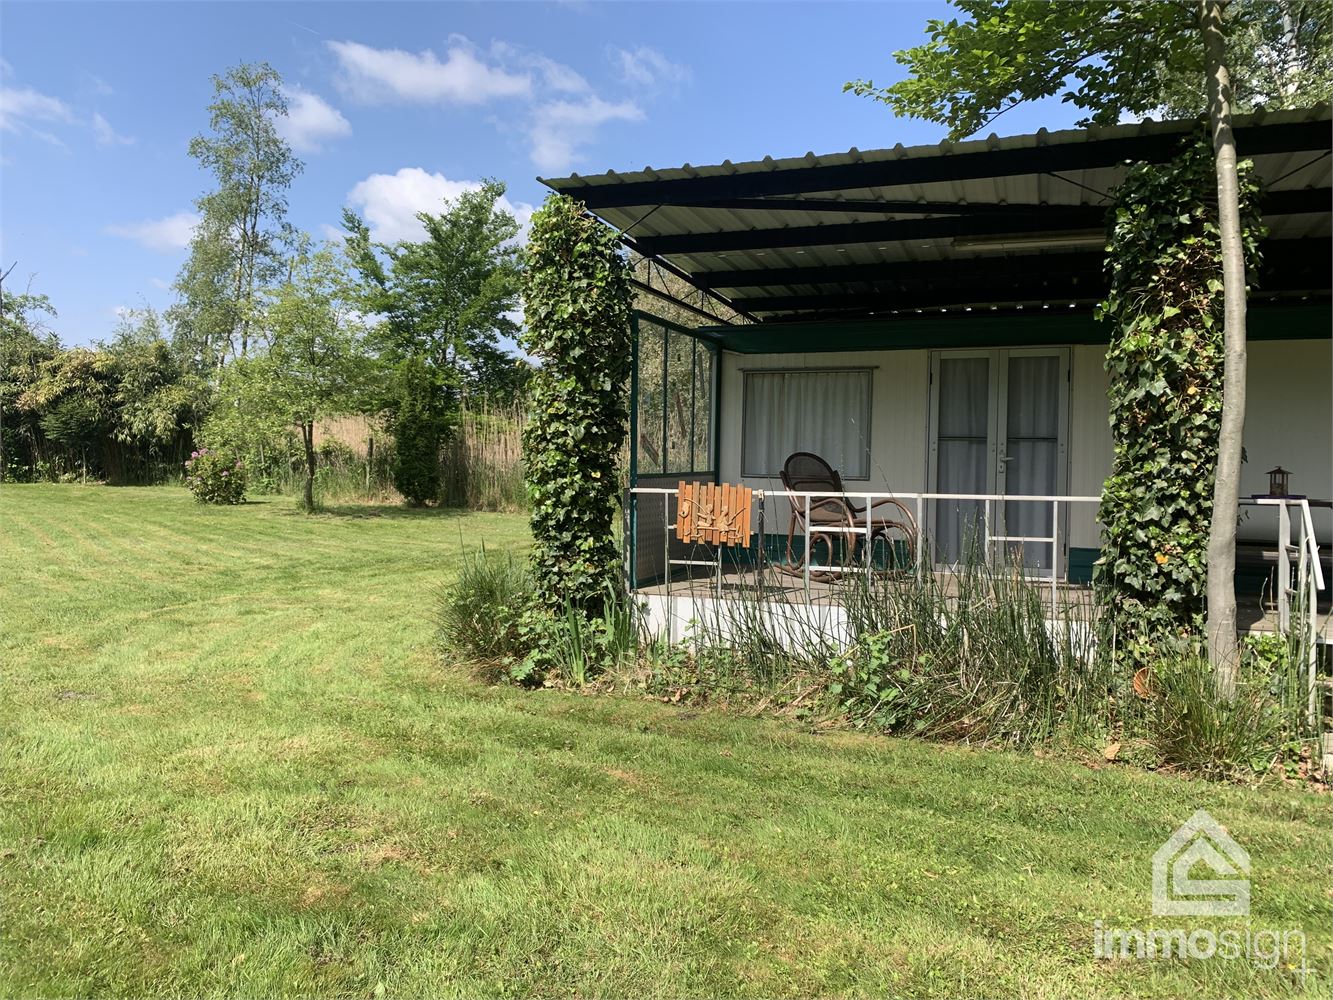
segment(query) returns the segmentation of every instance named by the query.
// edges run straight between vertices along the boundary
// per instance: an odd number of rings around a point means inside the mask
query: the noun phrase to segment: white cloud
[[[171,283],[164,279],[157,277],[150,277],[149,282],[156,288],[163,290],[170,289]]]
[[[191,212],[179,212],[163,218],[122,225],[108,226],[105,231],[110,234],[130,239],[149,249],[162,252],[178,251],[187,247],[200,220],[199,216]]]
[[[358,210],[369,226],[373,240],[385,242],[420,239],[425,231],[416,217],[419,212],[437,213],[442,210],[444,201],[456,199],[461,194],[481,187],[480,182],[468,180],[451,180],[437,172],[430,172],[418,167],[405,167],[392,174],[373,174],[356,184],[348,194],[348,202]],[[512,203],[503,197],[498,204],[513,214],[525,233],[534,207],[524,202]]]
[[[69,106],[61,100],[39,92],[29,87],[18,87],[0,86],[0,130],[15,131],[28,131],[54,141],[55,137],[32,126],[31,122],[42,122],[67,124],[75,121],[75,117]]]
[[[341,70],[339,84],[354,98],[369,103],[397,100],[431,103],[479,104],[498,98],[527,96],[532,91],[532,78],[527,74],[515,74],[482,61],[464,37],[453,36],[443,62],[429,49],[416,53],[395,49],[378,49],[351,41],[331,41],[327,43],[339,61]]]
[[[117,133],[104,116],[99,113],[94,113],[91,124],[96,142],[101,146],[130,145],[136,141],[133,137],[125,136]]]
[[[611,49],[611,57],[625,82],[636,86],[647,87],[677,86],[688,81],[691,75],[689,68],[681,64],[674,63],[661,53],[647,46],[640,46],[632,51],[624,49]]]
[[[610,103],[594,95],[580,101],[557,100],[540,106],[534,110],[530,131],[532,161],[540,169],[552,173],[566,171],[573,163],[580,148],[593,140],[597,127],[612,121],[641,121],[644,117],[643,111],[632,101]]]
[[[288,114],[275,120],[275,126],[280,135],[295,149],[302,152],[318,152],[325,141],[351,135],[352,131],[350,124],[340,112],[317,95],[295,87],[288,87],[283,90],[288,102]]]
[[[515,67],[538,74],[544,87],[548,90],[566,93],[586,93],[589,89],[589,84],[583,76],[570,67],[541,54],[509,43],[499,41],[492,43],[491,54],[506,67]]]

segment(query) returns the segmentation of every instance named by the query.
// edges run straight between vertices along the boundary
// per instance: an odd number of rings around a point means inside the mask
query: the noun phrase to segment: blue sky
[[[294,114],[284,126],[306,166],[290,192],[290,220],[298,227],[322,236],[350,203],[386,238],[411,236],[414,213],[486,176],[503,179],[521,216],[546,193],[534,176],[732,161],[938,141],[942,127],[893,117],[881,105],[840,92],[845,80],[866,76],[885,83],[901,75],[890,53],[923,40],[926,19],[949,15],[939,3],[295,3],[3,3],[0,18],[0,260],[18,265],[10,281],[49,295],[60,313],[52,325],[66,343],[86,343],[109,336],[120,308],[171,303],[169,286],[183,260],[194,201],[209,182],[185,153],[190,137],[206,128],[211,75],[241,61],[269,61],[289,86]],[[1045,102],[1005,116],[1006,134],[1068,126],[1078,116],[1066,106]]]

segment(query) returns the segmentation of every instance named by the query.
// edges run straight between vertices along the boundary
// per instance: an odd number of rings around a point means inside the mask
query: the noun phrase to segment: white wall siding
[[[1079,345],[1072,348],[1071,369],[1069,448],[1069,491],[1071,495],[1098,496],[1112,465],[1113,447],[1109,423],[1108,378],[1104,368],[1105,348],[1099,345]],[[1096,511],[1092,504],[1077,504],[1071,509],[1068,524],[1069,544],[1076,547],[1097,548],[1100,544],[1100,531],[1096,521]]]
[[[1247,407],[1244,438],[1247,460],[1242,466],[1241,497],[1268,492],[1267,471],[1278,465],[1292,472],[1291,490],[1312,498],[1329,499],[1333,494],[1333,340],[1258,341],[1248,345]],[[1237,530],[1241,538],[1272,539],[1276,536],[1276,512],[1250,510]],[[1326,547],[1333,541],[1333,511],[1316,509],[1312,511],[1320,543]]]
[[[835,353],[748,355],[723,353],[721,367],[722,428],[718,471],[723,482],[744,482],[756,489],[781,489],[780,480],[741,477],[744,369],[872,368],[871,475],[869,482],[847,482],[850,491],[927,492],[927,457],[930,411],[928,350]],[[1258,341],[1249,346],[1248,404],[1245,438],[1248,460],[1242,471],[1242,496],[1268,491],[1266,471],[1277,464],[1293,471],[1293,490],[1321,499],[1333,495],[1333,341]],[[1098,495],[1111,466],[1112,446],[1108,420],[1107,377],[1103,367],[1104,346],[1081,345],[1072,347],[1068,455],[1068,492],[1072,495]],[[1076,505],[1069,515],[1067,540],[1071,546],[1096,548],[1100,541],[1092,505]],[[1239,529],[1242,538],[1272,540],[1275,536],[1275,514],[1251,510]],[[1316,529],[1325,547],[1333,541],[1333,512],[1316,511]]]

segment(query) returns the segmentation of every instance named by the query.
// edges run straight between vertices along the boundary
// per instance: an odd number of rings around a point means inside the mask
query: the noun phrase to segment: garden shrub
[[[215,504],[238,504],[244,501],[247,482],[243,463],[224,451],[202,448],[191,453],[191,458],[185,462],[185,485],[199,502]]]
[[[904,656],[892,633],[878,633],[866,636],[832,663],[832,681],[827,689],[838,710],[855,723],[894,732],[910,728],[919,731],[925,728],[928,692],[921,682],[922,674],[919,668],[929,663],[928,657]]]
[[[438,391],[424,365],[412,359],[400,366],[398,373],[399,396],[391,425],[394,441],[392,475],[395,488],[412,505],[418,506],[438,498],[440,491],[440,450],[447,423],[439,408]]]
[[[1105,530],[1095,579],[1108,595],[1106,625],[1115,631],[1114,647],[1121,662],[1136,668],[1167,652],[1178,656],[1196,640],[1203,622],[1206,565],[1223,391],[1223,337],[1221,259],[1213,152],[1207,137],[1199,137],[1168,164],[1134,164],[1118,190],[1106,258],[1111,291],[1096,313],[1113,327],[1106,359],[1115,458],[1097,516]],[[1247,161],[1239,167],[1243,243],[1248,266],[1255,267],[1262,230],[1257,209],[1258,186]]]
[[[463,561],[457,579],[441,596],[438,609],[438,627],[440,639],[447,650],[460,653],[473,662],[508,674],[510,666],[526,657],[529,647],[520,625],[523,611],[533,600],[533,580],[525,563],[506,553],[502,557],[489,554],[484,550]]]
[[[506,553],[500,557],[483,551],[464,561],[457,580],[441,595],[438,610],[438,632],[443,650],[460,654],[494,679],[507,679],[521,684],[558,683],[581,686],[608,665],[622,663],[634,656],[637,644],[637,624],[630,599],[610,584],[599,616],[593,619],[569,603],[557,613],[534,613],[535,581],[527,564]]]
[[[638,620],[633,600],[617,579],[608,579],[604,584],[603,596],[598,613],[593,615],[569,598],[554,612],[544,609],[531,609],[523,616],[520,626],[527,651],[524,657],[511,665],[510,678],[518,683],[531,684],[555,682],[580,687],[598,676],[632,663],[638,651]]]

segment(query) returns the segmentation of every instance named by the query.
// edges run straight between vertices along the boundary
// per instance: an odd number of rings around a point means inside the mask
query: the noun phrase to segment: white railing
[[[1297,646],[1302,652],[1308,677],[1309,701],[1308,712],[1312,719],[1317,717],[1318,681],[1318,596],[1326,587],[1318,544],[1308,501],[1304,499],[1255,497],[1240,502],[1256,506],[1278,508],[1278,564],[1274,587],[1274,593],[1278,614],[1278,631],[1287,636],[1292,630],[1292,599],[1296,598],[1296,606],[1300,619],[1296,624],[1302,641]],[[1297,532],[1294,542],[1292,536],[1293,528]]]
[[[893,500],[914,511],[917,534],[915,541],[915,571],[920,576],[933,568],[933,556],[922,538],[929,505],[933,501],[982,503],[981,538],[988,558],[996,544],[1050,545],[1049,571],[1028,574],[1049,586],[1052,611],[1057,611],[1059,586],[1062,582],[1061,516],[1079,504],[1100,504],[1100,496],[1020,495],[997,494],[850,492],[835,495],[817,491],[754,490],[753,497],[760,509],[756,527],[762,541],[768,500],[785,499],[790,504],[789,513],[799,510],[803,553],[801,572],[805,596],[810,596],[811,573],[827,576],[858,572],[872,573],[872,546],[877,524],[871,509],[877,501]],[[1309,503],[1302,499],[1257,497],[1240,499],[1242,506],[1275,507],[1278,513],[1278,573],[1273,596],[1278,609],[1278,630],[1286,635],[1291,627],[1292,597],[1296,597],[1313,663],[1317,631],[1317,595],[1326,588]],[[1046,536],[1013,535],[992,530],[1000,522],[994,505],[1002,503],[1046,504],[1050,507],[1051,534]],[[849,564],[811,566],[811,536],[822,534],[864,539],[862,567]],[[662,498],[664,572],[669,590],[672,565],[708,566],[715,568],[720,597],[722,572],[722,549],[714,560],[670,559],[672,524],[668,514],[670,498],[676,495],[677,488],[636,487],[629,491],[637,497],[658,496]],[[863,522],[856,524],[811,524],[812,506],[831,499],[848,501],[855,506],[864,506]],[[791,527],[775,524],[770,529]]]
[[[844,492],[840,494],[813,491],[755,490],[752,497],[760,505],[759,530],[762,548],[763,520],[769,499],[786,499],[792,512],[799,510],[803,551],[801,571],[805,596],[810,597],[811,574],[829,576],[858,572],[873,573],[872,549],[878,523],[871,512],[875,502],[892,500],[915,512],[916,536],[913,540],[916,574],[923,575],[934,566],[933,558],[922,538],[928,504],[935,501],[979,503],[983,505],[979,535],[988,558],[996,545],[1050,545],[1050,569],[1043,573],[1040,567],[1026,567],[1031,577],[1049,585],[1052,613],[1058,612],[1059,584],[1063,582],[1061,552],[1061,516],[1077,504],[1100,504],[1099,496],[924,493]],[[1002,520],[995,516],[997,503],[1049,504],[1051,534],[1046,536],[1015,535],[993,530]],[[864,538],[862,565],[811,565],[812,536],[843,534],[851,540]],[[672,565],[715,566],[719,597],[721,593],[722,553],[720,546],[716,560],[670,559],[672,524],[668,516],[669,498],[677,494],[677,488],[635,487],[630,491],[637,496],[661,495],[664,530],[663,555],[667,588],[670,593]],[[811,523],[812,506],[831,500],[846,500],[854,506],[863,506],[863,522],[846,525]],[[855,546],[848,544],[848,555]]]

